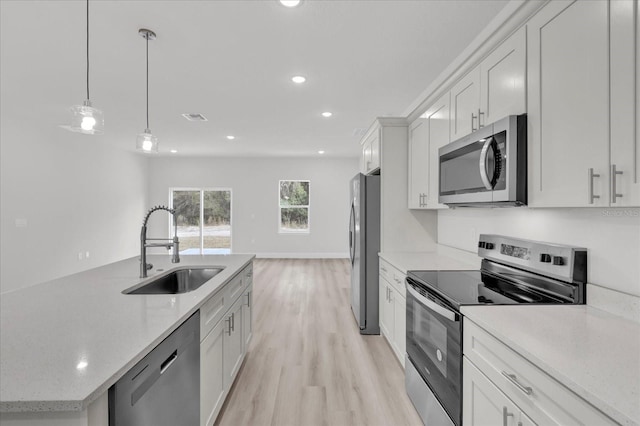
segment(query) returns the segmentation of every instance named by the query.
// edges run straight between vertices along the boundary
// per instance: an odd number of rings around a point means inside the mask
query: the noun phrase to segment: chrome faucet
[[[179,252],[179,241],[177,235],[177,217],[175,209],[171,209],[165,206],[155,206],[148,211],[146,215],[141,229],[140,238],[141,247],[140,262],[140,278],[147,278],[147,271],[151,269],[154,266],[146,261],[146,247],[165,247],[168,249],[173,248],[171,263],[180,263]],[[173,215],[174,235],[173,239],[167,238],[146,238],[147,225],[150,215],[154,212],[159,210],[165,210]],[[157,241],[164,241],[164,243],[146,243],[150,240]]]

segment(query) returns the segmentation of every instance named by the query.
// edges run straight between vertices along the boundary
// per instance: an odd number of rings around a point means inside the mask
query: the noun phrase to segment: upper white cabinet
[[[371,174],[380,169],[380,130],[376,128],[376,131],[372,132],[368,137],[363,140],[362,144],[361,169],[360,171],[364,174]]]
[[[638,183],[637,101],[637,23],[633,20],[637,12],[637,0],[614,0],[610,2],[600,1],[551,1],[527,23],[530,36],[528,40],[529,184],[529,205],[535,207],[581,207],[628,206],[640,204],[640,187]]]
[[[508,38],[494,50],[475,68],[453,86],[451,90],[451,140],[459,139],[484,126],[500,119],[508,115],[518,115],[526,112],[526,27],[522,27]]]
[[[450,93],[448,92],[429,107],[426,112],[413,122],[409,129],[409,139],[408,208],[413,209],[429,209],[446,208],[446,206],[438,203],[439,185],[439,148],[450,142]]]
[[[640,10],[637,0],[612,0],[610,7],[610,62],[610,78],[611,102],[610,111],[611,125],[609,179],[609,202],[611,206],[640,206],[640,149],[638,141],[640,137],[640,81],[638,81],[640,72],[640,56],[638,52],[640,45]],[[635,92],[631,89],[635,87]]]

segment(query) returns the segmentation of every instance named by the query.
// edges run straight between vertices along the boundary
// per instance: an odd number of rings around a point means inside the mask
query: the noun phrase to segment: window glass
[[[283,180],[279,182],[279,232],[306,233],[310,232],[309,216],[310,198],[310,181],[299,181]]]

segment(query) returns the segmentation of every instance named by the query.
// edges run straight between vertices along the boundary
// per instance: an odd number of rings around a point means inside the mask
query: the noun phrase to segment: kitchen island
[[[0,418],[3,424],[20,424],[21,418],[32,423],[47,418],[50,424],[103,424],[107,402],[106,391],[133,366],[202,306],[209,298],[217,293],[253,260],[254,255],[236,255],[208,256],[183,256],[180,264],[172,264],[169,256],[149,256],[149,262],[155,266],[149,273],[149,279],[177,267],[225,267],[222,271],[196,290],[184,294],[145,295],[123,294],[122,291],[140,283],[138,257],[132,258],[26,288],[2,294],[0,304]]]

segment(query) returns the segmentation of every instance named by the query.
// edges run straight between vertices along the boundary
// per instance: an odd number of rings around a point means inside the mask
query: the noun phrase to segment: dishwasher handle
[[[177,349],[161,364],[160,373],[161,374],[163,374],[176,360],[178,358]]]

